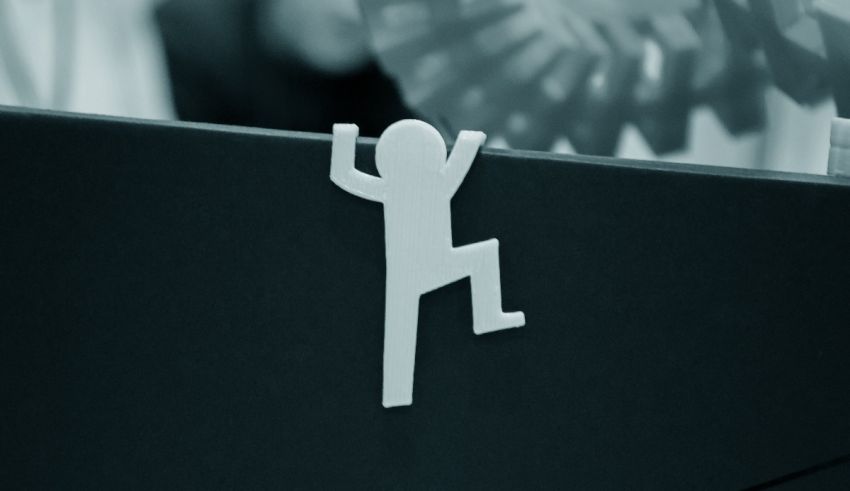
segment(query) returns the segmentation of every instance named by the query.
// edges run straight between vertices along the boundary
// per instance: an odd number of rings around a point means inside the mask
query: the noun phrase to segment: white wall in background
[[[764,160],[774,170],[801,172],[825,175],[829,156],[831,123],[836,114],[835,103],[831,98],[815,106],[800,106],[779,90],[772,88],[767,92],[767,117],[766,140]]]
[[[38,107],[92,113],[160,119],[172,119],[174,115],[168,86],[167,73],[160,37],[152,16],[155,0],[1,0],[7,16],[0,26],[9,30],[39,97]],[[51,107],[50,96],[54,66],[54,3],[69,1],[75,4],[72,20],[74,24],[73,49],[69,50],[72,63],[70,74],[71,91],[67,107]],[[0,104],[19,105],[23,103],[11,86],[6,66],[0,61]]]

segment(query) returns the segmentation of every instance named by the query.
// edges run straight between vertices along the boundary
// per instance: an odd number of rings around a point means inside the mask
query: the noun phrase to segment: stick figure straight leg
[[[393,278],[388,271],[387,279],[383,365],[383,390],[382,403],[384,407],[412,405],[412,398],[420,292],[410,290],[408,281],[398,277]]]

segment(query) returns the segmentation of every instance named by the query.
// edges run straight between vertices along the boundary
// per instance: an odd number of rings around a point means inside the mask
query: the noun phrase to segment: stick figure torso
[[[468,276],[472,279],[473,329],[476,334],[523,326],[525,322],[523,312],[502,313],[498,250],[496,239],[454,248],[452,241],[450,201],[463,180],[485,138],[484,133],[462,131],[448,160],[444,141],[436,129],[421,121],[405,120],[389,126],[376,145],[376,162],[381,178],[355,170],[354,155],[358,128],[354,125],[335,125],[330,178],[342,188],[358,196],[384,204],[387,270],[384,358],[383,405],[387,407],[411,404],[419,298],[422,294]]]

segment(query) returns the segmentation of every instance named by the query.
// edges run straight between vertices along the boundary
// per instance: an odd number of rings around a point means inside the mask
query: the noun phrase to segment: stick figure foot
[[[523,312],[512,312],[506,313],[502,312],[493,322],[486,323],[482,325],[474,324],[474,334],[479,335],[497,331],[521,327],[525,325],[525,316]]]

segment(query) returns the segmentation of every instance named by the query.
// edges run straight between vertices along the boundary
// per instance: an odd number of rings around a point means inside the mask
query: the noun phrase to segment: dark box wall
[[[0,112],[0,300],[3,481],[32,487],[86,488],[343,487],[394,488],[737,488],[760,483],[850,453],[850,301],[850,186],[833,179],[676,165],[488,151],[479,156],[453,203],[455,245],[499,237],[505,310],[524,309],[529,323],[522,329],[478,337],[472,334],[468,281],[462,281],[422,298],[413,407],[386,411],[380,405],[384,286],[383,223],[381,206],[352,197],[329,182],[330,137],[326,136],[10,111]],[[368,169],[374,142],[363,141],[357,159]]]

